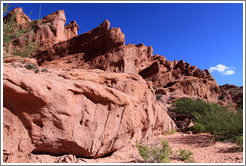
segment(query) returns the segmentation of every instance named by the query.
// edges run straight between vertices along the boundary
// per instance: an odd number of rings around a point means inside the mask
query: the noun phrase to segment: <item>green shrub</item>
[[[28,70],[34,70],[35,73],[38,73],[39,71],[38,65],[37,67],[36,65],[29,63],[27,63],[24,67]]]
[[[44,68],[40,71],[43,72],[47,72],[49,71],[45,68]]]
[[[143,158],[144,162],[149,163],[166,163],[170,162],[169,156],[173,153],[172,152],[171,147],[170,147],[168,142],[164,140],[163,139],[161,147],[156,147],[140,146],[137,141],[137,143],[136,145],[140,155]]]
[[[182,160],[183,161],[190,162],[194,162],[193,154],[190,150],[186,151],[185,149],[181,149],[176,152],[179,152],[178,159]]]
[[[182,113],[184,114],[190,119],[194,122],[194,126],[190,129],[197,131],[195,132],[208,132],[215,135],[219,136],[225,139],[232,139],[236,136],[242,135],[243,131],[243,110],[241,109],[237,109],[237,111],[233,111],[229,109],[231,108],[220,106],[222,105],[211,103],[206,103],[200,99],[194,100],[183,98],[182,98],[173,103],[173,111],[177,113]]]
[[[236,136],[234,139],[235,141],[238,145],[238,149],[239,151],[243,151],[243,136],[242,135],[240,136]]]
[[[169,130],[163,135],[171,135],[176,133],[176,130],[174,129],[170,130]]]
[[[26,26],[29,28],[24,29],[23,30],[17,22],[15,22],[15,15],[11,15],[8,19],[4,19],[3,24],[3,42],[4,50],[8,53],[12,55],[24,57],[29,57],[38,50],[40,45],[39,44],[38,42],[30,41],[32,40],[28,39],[26,34],[31,32],[34,31],[34,27],[32,26]],[[10,46],[17,37],[25,43],[23,47],[21,48],[12,50]],[[4,11],[6,15],[6,13],[8,8],[8,4],[7,3],[4,7]],[[28,23],[31,24],[33,24],[33,22]]]

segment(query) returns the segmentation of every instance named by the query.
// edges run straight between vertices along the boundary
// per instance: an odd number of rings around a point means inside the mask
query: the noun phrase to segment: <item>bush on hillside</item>
[[[207,132],[220,137],[224,139],[232,139],[235,141],[235,137],[242,135],[243,131],[243,111],[242,109],[238,109],[235,111],[233,111],[227,107],[222,106],[218,104],[211,103],[207,103],[199,99],[195,100],[193,100],[185,98],[182,98],[177,100],[177,101],[173,103],[173,108],[172,110],[177,113],[181,113],[185,114],[188,118],[192,119],[194,123],[194,125],[191,129],[197,132]]]

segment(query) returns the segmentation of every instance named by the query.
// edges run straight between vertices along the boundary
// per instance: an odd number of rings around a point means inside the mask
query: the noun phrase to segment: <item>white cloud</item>
[[[219,64],[213,67],[210,67],[209,70],[211,72],[216,71],[223,74],[224,75],[231,75],[235,73],[232,69],[228,69],[230,68],[226,66],[221,64]]]
[[[235,73],[233,70],[228,70],[223,73],[225,75],[231,75]]]

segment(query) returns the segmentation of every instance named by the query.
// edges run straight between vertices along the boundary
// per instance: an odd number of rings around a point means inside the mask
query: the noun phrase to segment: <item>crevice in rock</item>
[[[59,146],[53,146],[53,144],[40,144],[36,145],[36,148],[30,153],[35,154],[44,154],[56,156],[60,156],[70,154],[77,156],[75,157],[92,158],[90,153],[85,149],[78,145],[77,143],[69,141],[64,140],[60,140],[57,142]]]
[[[117,148],[116,150],[112,150],[112,151],[105,154],[99,157],[96,157],[93,159],[98,158],[106,158],[112,156],[115,151],[117,151]]]
[[[144,69],[139,72],[139,75],[142,76],[143,79],[145,79],[159,72],[159,66],[158,62],[155,62],[153,63],[148,67]]]
[[[100,100],[100,96],[95,95],[94,93],[86,92],[80,92],[75,90],[69,89],[67,90],[70,91],[74,93],[74,95],[83,95],[89,100],[96,104],[109,105],[110,103],[114,103],[113,102],[106,99],[105,98],[101,99]]]
[[[172,86],[179,81],[173,81],[175,82],[170,82],[163,86],[163,88],[167,88]]]

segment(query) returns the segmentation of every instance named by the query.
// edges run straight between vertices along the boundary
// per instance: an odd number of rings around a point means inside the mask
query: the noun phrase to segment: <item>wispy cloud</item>
[[[211,73],[215,71],[216,71],[223,74],[224,75],[231,75],[235,73],[235,71],[224,65],[220,64],[217,65],[213,67],[210,67],[209,70]]]

